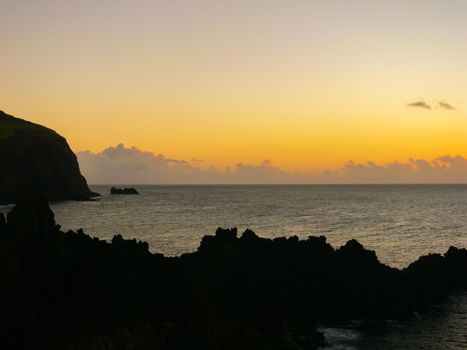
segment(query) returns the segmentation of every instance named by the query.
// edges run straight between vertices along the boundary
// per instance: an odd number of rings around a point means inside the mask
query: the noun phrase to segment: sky
[[[79,0],[0,0],[0,110],[50,127],[66,137],[82,163],[88,155],[85,175],[104,167],[101,155],[108,149],[133,149],[183,163],[206,176],[211,171],[222,174],[239,171],[239,165],[249,168],[273,168],[306,181],[356,165],[389,167],[393,164],[407,164],[418,169],[410,160],[422,160],[436,168],[437,159],[467,155],[467,0],[321,0],[169,0]],[[250,177],[257,182],[269,181],[264,172]],[[361,173],[356,179],[368,181]],[[451,167],[451,162],[442,162],[442,166]]]

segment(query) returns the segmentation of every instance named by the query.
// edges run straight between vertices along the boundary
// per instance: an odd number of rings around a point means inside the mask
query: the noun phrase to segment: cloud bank
[[[411,158],[406,162],[393,162],[385,164],[377,164],[370,161],[363,164],[350,161],[340,169],[334,171],[328,170],[322,175],[332,183],[400,183],[467,183],[467,159],[459,155],[454,157],[448,156],[439,157],[431,161]]]
[[[156,155],[150,152],[142,151],[135,147],[126,148],[122,143],[114,147],[109,147],[98,154],[87,151],[77,153],[78,160],[83,174],[91,184],[180,184],[188,183],[201,184],[231,183],[235,184],[250,183],[285,183],[291,180],[290,175],[284,171],[272,165],[267,159],[258,165],[249,165],[240,163],[231,168],[218,170],[213,167],[206,169],[196,167],[191,163],[199,163],[200,160],[185,161],[167,158],[163,155]]]
[[[150,152],[142,151],[135,147],[126,148],[122,143],[114,147],[110,147],[98,153],[93,153],[88,151],[76,153],[83,174],[90,184],[300,184],[304,183],[315,184],[349,184],[366,183],[370,184],[385,183],[467,183],[467,159],[459,155],[453,157],[448,155],[431,160],[417,159],[410,158],[407,162],[393,162],[385,164],[377,164],[371,161],[364,163],[347,162],[344,166],[338,169],[329,169],[320,174],[304,174],[287,172],[273,165],[271,161],[266,160],[257,165],[239,163],[234,166],[223,169],[210,168],[204,169],[198,167],[187,161],[167,158],[161,154],[157,155]]]

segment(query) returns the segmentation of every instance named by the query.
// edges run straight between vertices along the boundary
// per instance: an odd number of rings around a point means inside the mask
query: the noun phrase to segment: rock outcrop
[[[3,348],[92,349],[157,349],[296,350],[315,349],[325,341],[315,326],[357,319],[407,319],[418,313],[428,312],[430,305],[444,301],[450,294],[467,288],[467,249],[450,248],[445,255],[434,254],[422,257],[402,271],[380,263],[375,254],[354,240],[337,249],[328,244],[325,237],[263,239],[248,229],[239,238],[236,229],[218,229],[214,236],[205,236],[196,252],[176,257],[167,257],[149,252],[147,243],[124,239],[118,234],[110,243],[90,237],[80,230],[61,232],[44,198],[33,198],[17,204],[7,216],[0,215],[0,336]]]
[[[42,194],[49,200],[86,200],[96,195],[90,191],[85,179],[80,172],[77,159],[64,138],[51,129],[17,118],[0,111],[0,204],[16,203],[24,196],[34,193]]]
[[[140,193],[134,188],[125,188],[121,189],[113,187],[112,187],[110,191],[111,194],[122,195],[137,195]]]

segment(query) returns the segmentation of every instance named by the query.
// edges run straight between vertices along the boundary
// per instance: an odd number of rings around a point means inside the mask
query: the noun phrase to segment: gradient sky
[[[257,164],[266,158],[287,171],[314,172],[343,166],[350,158],[356,162],[406,160],[410,157],[430,159],[450,154],[467,154],[467,0],[321,0],[166,0],[79,0],[0,0],[0,110],[49,126],[65,136],[75,151],[98,151],[120,142],[175,159],[200,159],[202,166],[222,167],[236,163]],[[454,106],[456,110],[440,108],[440,101]],[[433,108],[423,108],[422,101]]]

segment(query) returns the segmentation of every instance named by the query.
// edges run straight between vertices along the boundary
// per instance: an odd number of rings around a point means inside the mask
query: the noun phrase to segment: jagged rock
[[[204,236],[197,252],[171,257],[150,253],[147,243],[124,239],[121,235],[115,235],[110,243],[86,235],[82,230],[61,232],[45,199],[40,197],[20,202],[7,216],[6,224],[0,215],[0,333],[2,344],[8,349],[27,348],[70,349],[99,349],[104,344],[107,349],[206,349],[297,350],[314,349],[324,344],[324,339],[317,330],[316,324],[339,322],[352,319],[400,319],[424,312],[434,303],[443,302],[451,293],[467,288],[467,250],[451,247],[445,255],[434,254],[421,258],[403,270],[393,269],[379,262],[374,252],[367,250],[354,239],[338,249],[334,249],[323,236],[300,240],[296,237],[269,239],[259,237],[249,229],[238,238],[236,229],[217,229],[215,236]]]
[[[6,225],[6,220],[4,214],[0,212],[0,233],[3,227],[4,228]]]

